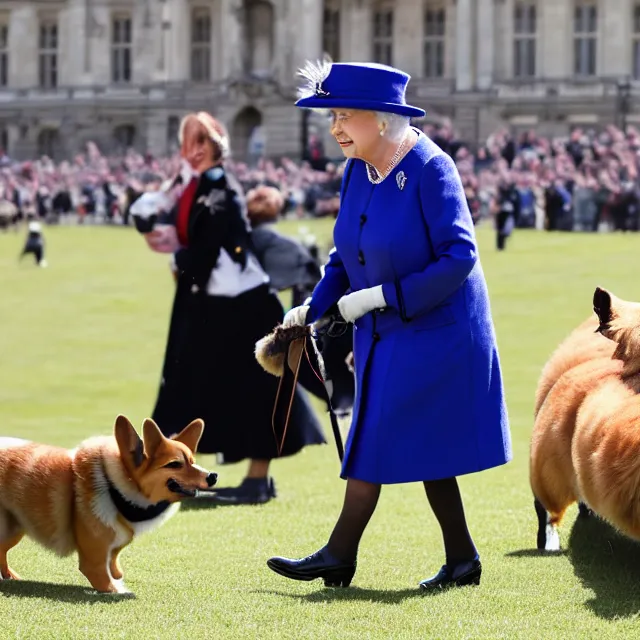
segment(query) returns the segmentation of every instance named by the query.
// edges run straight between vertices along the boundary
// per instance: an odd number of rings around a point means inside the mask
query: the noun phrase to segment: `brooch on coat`
[[[396,175],[396,179],[397,185],[400,190],[403,190],[407,180],[407,178],[404,172],[405,171],[399,171]]]
[[[203,204],[210,209],[213,209],[214,206],[220,202],[224,201],[226,194],[224,190],[213,189],[209,194],[205,195],[201,195],[197,200],[197,204]]]

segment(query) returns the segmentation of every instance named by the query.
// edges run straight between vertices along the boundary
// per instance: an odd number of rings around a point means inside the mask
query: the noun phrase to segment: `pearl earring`
[[[384,129],[380,129],[380,135],[381,137],[384,136]]]

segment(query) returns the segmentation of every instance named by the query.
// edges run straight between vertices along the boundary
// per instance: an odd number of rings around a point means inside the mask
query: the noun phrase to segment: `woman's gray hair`
[[[391,140],[395,142],[401,141],[410,125],[410,117],[392,113],[382,112],[375,112],[379,123],[385,127],[385,131],[384,135]]]

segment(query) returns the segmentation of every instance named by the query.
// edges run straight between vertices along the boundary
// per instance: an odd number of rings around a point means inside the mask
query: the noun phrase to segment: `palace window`
[[[132,78],[132,21],[131,16],[125,15],[114,16],[112,23],[111,46],[111,61],[112,83],[130,83]]]
[[[212,22],[210,10],[203,8],[193,9],[191,24],[191,79],[196,82],[210,82],[211,78],[211,42]]]
[[[393,10],[388,9],[374,11],[373,18],[373,57],[374,61],[381,64],[392,65],[393,54]]]
[[[584,2],[580,2],[575,6],[574,19],[574,73],[578,76],[595,76],[597,69],[597,37],[598,19],[597,8],[595,4]]]
[[[440,78],[444,76],[445,70],[445,47],[446,25],[446,9],[442,6],[427,6],[424,15],[424,75],[429,78]]]
[[[535,3],[519,2],[514,6],[514,77],[519,78],[528,78],[535,77],[536,73],[536,44],[537,22],[537,9]]]
[[[40,23],[39,32],[39,83],[42,88],[48,89],[57,87],[58,83],[58,26],[56,21],[52,20],[45,20]]]

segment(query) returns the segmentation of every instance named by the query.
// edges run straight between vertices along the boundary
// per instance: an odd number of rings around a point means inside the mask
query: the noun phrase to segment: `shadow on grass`
[[[534,549],[524,549],[515,551],[505,554],[508,557],[521,558],[534,557],[547,558],[551,558],[567,554],[566,550],[562,549],[558,551],[549,551],[541,550],[536,548]]]
[[[191,499],[182,501],[180,509],[182,511],[189,511],[212,510],[222,506],[216,503],[210,499]]]
[[[634,616],[640,613],[640,544],[620,534],[604,521],[594,516],[586,518],[577,518],[571,532],[567,547],[567,552],[575,573],[585,587],[594,591],[594,597],[584,604],[596,615],[607,620],[617,618]]]
[[[88,587],[73,585],[65,585],[24,580],[0,580],[0,597],[32,598],[53,600],[61,602],[76,603],[93,603],[97,604],[114,603],[134,599],[135,595],[131,593],[119,594],[101,594]]]
[[[215,498],[204,497],[206,498],[187,499],[181,502],[181,510],[186,511],[191,511],[210,510],[218,508],[226,508],[235,507],[236,509],[244,507],[250,507],[254,509],[265,506],[261,504],[235,504],[230,502],[226,503],[222,502],[216,502]]]
[[[352,586],[348,588],[322,588],[311,593],[301,594],[265,589],[253,590],[252,593],[264,595],[273,595],[315,603],[359,601],[374,602],[382,604],[396,605],[410,598],[430,598],[447,592],[447,590],[431,591],[423,591],[417,587],[410,589],[404,589],[395,591],[360,588]]]

